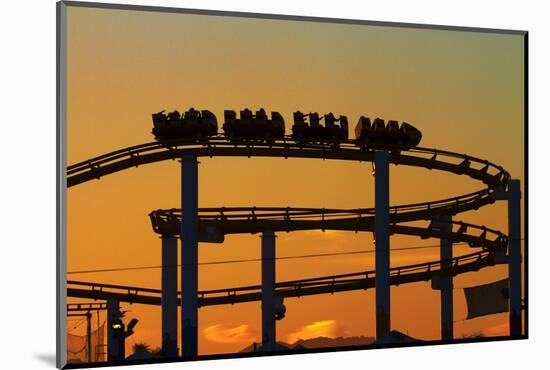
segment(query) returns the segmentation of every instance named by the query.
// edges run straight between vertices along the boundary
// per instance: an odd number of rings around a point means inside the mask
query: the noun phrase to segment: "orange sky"
[[[68,164],[72,164],[120,148],[152,141],[150,113],[162,110],[210,109],[222,123],[223,109],[263,108],[283,113],[290,133],[293,110],[346,113],[352,129],[360,115],[410,122],[423,131],[422,145],[478,156],[503,166],[515,177],[523,181],[523,85],[523,40],[521,36],[304,22],[81,8],[71,6],[68,10]],[[147,214],[153,209],[179,207],[179,165],[174,161],[134,168],[68,189],[68,271],[154,265],[160,264],[160,241],[151,229]],[[373,207],[373,180],[369,163],[301,159],[247,158],[200,158],[199,177],[199,207],[244,206],[279,206],[345,208]],[[374,336],[374,290],[285,300],[287,315],[277,326],[278,339],[286,341],[313,336]],[[199,354],[235,352],[260,339],[260,302],[203,308],[199,312]],[[392,328],[422,339],[439,339],[439,292],[431,290],[429,282],[392,287]],[[391,166],[391,204],[398,204],[440,199],[479,190],[483,185],[461,176],[399,166]],[[278,234],[277,251],[278,256],[373,249],[372,234],[310,231]],[[373,254],[277,261],[277,280],[284,280],[373,269]],[[199,266],[199,290],[260,283],[260,263]],[[200,244],[200,262],[260,257],[260,243],[258,235],[227,235],[224,245]],[[160,288],[160,270],[148,270],[68,275],[69,279]],[[122,305],[141,320],[127,343],[146,342],[155,347],[160,345],[160,307]],[[455,323],[455,337],[481,332],[490,335],[508,334],[506,313]],[[456,218],[507,232],[506,204],[501,202],[484,209],[461,215]],[[504,278],[508,272],[502,265],[456,277],[456,289]],[[392,266],[438,259],[438,248],[392,253]],[[392,236],[392,248],[435,244],[439,241]],[[467,317],[462,289],[455,290],[455,321]],[[469,253],[470,248],[456,245],[455,255]]]

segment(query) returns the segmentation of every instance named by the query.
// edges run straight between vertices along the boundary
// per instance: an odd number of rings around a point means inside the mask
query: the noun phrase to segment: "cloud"
[[[218,343],[222,343],[226,344],[231,343],[246,343],[256,341],[256,335],[251,329],[250,331],[249,325],[245,324],[234,326],[233,327],[220,324],[217,324],[206,327],[202,332],[205,338],[210,341]]]
[[[293,343],[300,339],[308,339],[320,337],[336,338],[349,335],[349,331],[342,325],[336,322],[336,320],[323,320],[314,322],[299,329],[298,331],[290,333],[287,337],[287,343]]]

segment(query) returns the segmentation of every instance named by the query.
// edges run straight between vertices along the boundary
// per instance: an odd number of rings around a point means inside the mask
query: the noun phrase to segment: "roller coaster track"
[[[210,138],[199,143],[195,141],[182,141],[169,146],[156,142],[125,148],[72,165],[67,168],[67,183],[69,187],[129,168],[164,160],[176,159],[186,154],[201,156],[253,156],[294,158],[316,158],[363,161],[373,161],[374,150],[358,146],[352,141],[342,142],[339,146],[314,144],[306,145],[296,143],[287,138],[270,143],[229,140],[222,136]],[[446,199],[391,207],[391,223],[429,219],[438,214],[455,214],[476,209],[496,201],[505,188],[510,175],[502,167],[471,156],[433,149],[415,148],[404,150],[397,148],[390,153],[390,163],[435,169],[468,176],[486,184],[487,188],[468,194]],[[372,209],[351,211],[359,224],[368,225],[372,223]],[[325,210],[319,215],[326,220],[327,229],[337,222],[327,220],[330,213],[340,213],[340,210]],[[293,216],[310,212],[319,214],[319,210],[293,209]],[[161,230],[162,218],[159,219],[157,232]],[[203,218],[203,224],[207,225],[210,221]],[[177,234],[177,230],[173,229],[168,233]],[[264,224],[269,224],[269,220],[263,219]],[[278,230],[285,230],[281,226],[280,221]],[[319,223],[311,223],[311,228]],[[347,229],[340,226],[336,229]],[[353,224],[346,221],[347,226]],[[363,230],[371,230],[363,226]],[[238,221],[231,224],[236,226]]]
[[[364,290],[374,287],[375,281],[375,270],[362,272],[288,281],[276,283],[276,295],[286,298],[360,290]],[[390,280],[392,285],[399,285],[423,281],[428,281],[434,277],[446,274],[455,275],[478,270],[495,264],[494,254],[487,251],[477,252],[452,258],[452,269],[440,270],[440,261],[434,261],[411,265],[390,268]],[[161,290],[126,286],[74,281],[68,281],[67,293],[69,297],[74,297],[100,300],[115,299],[123,302],[150,305],[161,305]],[[198,301],[200,307],[257,301],[261,300],[261,285],[253,285],[234,288],[198,291]],[[181,305],[181,298],[177,303]]]
[[[115,151],[67,167],[67,186],[70,187],[117,172],[133,167],[170,159],[179,159],[182,155],[209,156],[245,156],[297,158],[313,158],[360,161],[373,161],[374,151],[370,149],[358,146],[352,141],[342,141],[338,147],[331,145],[311,144],[307,145],[294,143],[290,138],[275,141],[271,143],[236,140],[231,140],[223,136],[216,136],[197,142],[196,140],[176,142],[169,146],[157,142],[153,142],[130,147]],[[414,148],[406,150],[395,148],[390,155],[390,163],[434,169],[465,175],[484,182],[492,188],[504,186],[509,178],[509,174],[501,167],[493,164],[488,161],[462,154],[426,148]],[[444,157],[447,161],[439,159]]]
[[[508,237],[499,231],[454,220],[452,230],[445,232],[437,227],[437,215],[453,215],[485,206],[503,198],[510,175],[505,169],[488,161],[467,155],[433,149],[417,147],[405,150],[401,148],[388,148],[390,163],[443,171],[466,176],[484,183],[486,187],[473,193],[440,200],[394,206],[390,208],[390,232],[417,236],[424,238],[432,237],[467,243],[473,247],[481,247],[482,251],[454,258],[451,269],[440,270],[440,261],[391,268],[391,284],[396,285],[429,280],[436,276],[462,274],[495,264],[495,254],[506,252]],[[71,187],[127,169],[165,160],[175,160],[184,155],[205,156],[211,157],[218,156],[310,158],[374,162],[374,149],[357,146],[353,141],[341,142],[338,146],[317,144],[298,144],[288,138],[269,143],[227,139],[221,135],[200,141],[180,141],[166,145],[155,142],[124,148],[67,167],[67,186]],[[316,229],[327,230],[374,231],[374,209],[353,209],[349,210],[301,208],[235,207],[231,208],[203,208],[199,210],[199,230],[204,231],[213,230],[220,234],[255,233],[268,229],[275,231],[291,231]],[[276,283],[276,294],[283,297],[294,297],[366,289],[374,286],[374,270],[356,273],[282,282]],[[143,288],[73,281],[68,281],[68,296],[95,299],[114,298],[124,302],[160,305],[160,290]],[[261,285],[198,292],[199,305],[203,306],[249,302],[261,299]],[[154,210],[150,215],[154,231],[166,235],[180,235],[181,209]],[[426,227],[402,225],[408,221],[430,221]]]
[[[374,209],[345,210],[327,209],[293,208],[253,208],[204,208],[199,210],[199,230],[203,231],[212,230],[222,234],[255,233],[265,230],[279,231],[320,230],[374,231]],[[472,247],[481,247],[487,250],[502,250],[506,248],[508,239],[502,232],[485,227],[459,221],[452,221],[453,229],[449,232],[441,231],[437,226],[437,219],[431,219],[427,227],[422,227],[398,224],[397,222],[409,221],[432,217],[425,212],[421,212],[419,217],[413,218],[415,211],[405,212],[405,217],[399,217],[401,213],[391,213],[397,217],[391,218],[390,233],[417,236],[423,238],[437,238],[450,240],[454,243],[462,242],[467,243]],[[164,235],[176,235],[180,234],[181,216],[181,210],[177,209],[153,211],[150,215],[154,231]],[[469,229],[474,232],[468,234]]]

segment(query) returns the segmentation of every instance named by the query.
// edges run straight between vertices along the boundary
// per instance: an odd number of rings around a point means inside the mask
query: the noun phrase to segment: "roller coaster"
[[[330,294],[341,292],[373,288],[375,281],[375,270],[361,272],[288,281],[276,283],[276,295],[285,298],[290,298],[321,294]],[[487,251],[480,251],[452,258],[452,269],[440,269],[441,261],[434,261],[390,268],[391,284],[397,286],[422,281],[429,281],[436,276],[447,273],[454,276],[463,273],[477,271],[482,268],[495,265],[494,254]],[[78,298],[85,298],[99,300],[115,299],[121,302],[161,306],[161,290],[147,288],[76,281],[68,280],[68,296]],[[253,285],[233,288],[199,291],[198,296],[199,307],[222,305],[257,301],[261,300],[261,285]],[[179,297],[177,305],[181,305],[181,297]]]
[[[213,135],[170,142],[159,141],[123,148],[67,167],[66,178],[68,188],[98,179],[125,170],[161,161],[182,159],[182,175],[185,182],[188,176],[196,178],[196,157],[249,157],[307,158],[367,162],[376,163],[378,172],[377,152],[387,153],[388,164],[410,166],[467,176],[484,184],[483,188],[475,192],[446,199],[387,207],[387,229],[390,234],[401,234],[427,238],[436,238],[449,243],[465,243],[480,250],[469,254],[418,264],[375,270],[281,282],[275,282],[273,271],[271,297],[288,298],[378,288],[377,275],[381,270],[388,276],[387,285],[398,285],[422,281],[434,281],[438,277],[450,277],[501,263],[517,263],[517,257],[510,258],[510,245],[519,241],[519,219],[514,224],[514,236],[480,225],[452,220],[452,216],[468,211],[475,210],[500,200],[510,200],[511,175],[502,167],[480,158],[437,149],[386,144],[383,149],[359,145],[353,140],[341,139],[337,145],[328,145],[317,142],[299,140],[289,135],[253,141],[233,136]],[[287,232],[306,230],[341,230],[357,232],[378,232],[377,208],[351,209],[333,209],[274,207],[257,207],[185,208],[185,204],[196,201],[196,189],[186,189],[183,183],[182,198],[194,191],[195,195],[182,200],[184,211],[180,208],[154,210],[149,215],[153,231],[165,238],[181,238],[183,244],[207,240],[207,234],[218,235],[223,242],[223,235],[248,233]],[[193,308],[256,301],[268,302],[264,292],[269,285],[256,285],[201,291],[196,291],[196,266],[194,272],[182,278],[194,281],[181,292],[174,291],[176,297],[172,304]],[[163,290],[68,280],[67,295],[72,297],[163,306]],[[184,328],[181,340],[186,343],[196,341],[196,335]],[[184,357],[190,358],[197,355],[196,346],[189,348],[184,344]],[[271,330],[274,337],[274,327],[266,324],[263,330]],[[181,321],[194,319],[186,312]],[[194,167],[184,164],[193,158]],[[209,117],[209,111],[203,111],[203,117]],[[415,221],[415,226],[404,224]]]
[[[340,147],[334,148],[325,145],[313,144],[298,144],[288,137],[272,142],[257,142],[253,143],[243,140],[230,139],[225,136],[213,136],[200,143],[195,140],[181,141],[168,146],[162,143],[154,142],[129,147],[111,152],[67,167],[67,186],[70,187],[114,173],[134,167],[171,159],[178,159],[185,155],[192,155],[198,157],[264,157],[309,158],[360,161],[361,162],[373,162],[375,150],[363,150],[352,141],[342,141]],[[490,162],[467,155],[434,149],[420,147],[407,149],[396,147],[390,154],[390,164],[403,165],[445,171],[460,175],[466,175],[487,185],[489,189],[484,189],[479,192],[492,192],[505,186],[510,176],[503,168]]]

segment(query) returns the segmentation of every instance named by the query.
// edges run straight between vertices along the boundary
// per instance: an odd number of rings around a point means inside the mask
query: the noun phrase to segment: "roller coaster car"
[[[218,127],[216,116],[211,112],[207,110],[199,111],[191,108],[181,116],[177,110],[166,115],[163,111],[152,114],[153,124],[153,134],[158,141],[173,141],[185,139],[201,139],[210,136],[216,135]]]
[[[320,122],[319,114],[314,112],[312,113],[305,114],[299,111],[295,111],[293,116],[294,118],[294,125],[292,129],[292,137],[296,142],[301,143],[315,142],[320,143],[335,143],[335,144],[348,139],[348,124],[347,117],[341,115],[338,119],[331,113],[326,114],[323,118],[325,122],[324,127]],[[307,115],[309,122],[309,126],[305,119]]]
[[[181,223],[175,215],[169,214],[164,217],[161,216],[158,212],[154,211],[149,214],[152,226],[155,232],[164,235],[172,235],[173,231],[178,229],[181,225]]]
[[[398,122],[394,120],[389,120],[386,126],[383,119],[377,117],[372,123],[368,117],[361,116],[355,128],[355,134],[356,142],[360,145],[364,145],[372,147],[378,147],[397,146],[405,148],[411,148],[416,146],[420,143],[422,136],[421,132],[413,126],[403,121],[400,127]]]
[[[269,119],[265,110],[262,108],[254,113],[248,109],[240,110],[240,118],[237,118],[236,111],[224,110],[224,120],[223,129],[226,136],[231,139],[253,140],[254,141],[261,140],[274,141],[272,140],[283,138],[285,133],[285,124],[282,115],[277,112],[271,112],[271,119]]]

